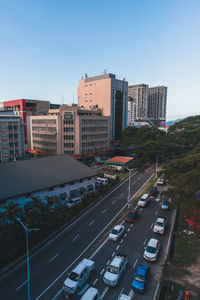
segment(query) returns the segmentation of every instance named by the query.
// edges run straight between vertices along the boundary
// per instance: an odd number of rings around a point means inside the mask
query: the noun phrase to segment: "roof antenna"
[[[62,95],[62,106],[64,102],[64,95]]]

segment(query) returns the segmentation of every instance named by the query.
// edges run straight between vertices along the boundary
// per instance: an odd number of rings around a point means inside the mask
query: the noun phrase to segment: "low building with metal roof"
[[[108,167],[108,168],[115,169],[120,171],[124,171],[126,167],[127,168],[131,168],[132,167],[133,159],[135,158],[131,157],[125,157],[121,156],[117,156],[115,157],[114,157],[104,162]]]
[[[24,160],[0,164],[0,206],[11,201],[18,203],[23,207],[34,197],[39,196],[42,200],[47,196],[55,198],[55,206],[65,205],[72,196],[81,195],[82,191],[87,192],[95,192],[95,179],[96,171],[88,167],[67,155],[57,155],[55,156],[42,157],[36,159]]]

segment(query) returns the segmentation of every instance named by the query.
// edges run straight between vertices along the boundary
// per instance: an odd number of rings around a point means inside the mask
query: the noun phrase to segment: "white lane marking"
[[[155,216],[157,216],[158,212],[159,211],[156,211]]]
[[[123,193],[121,193],[120,196],[121,197],[125,194]]]
[[[17,291],[23,287],[28,281],[27,279],[26,281],[16,288],[16,292]]]
[[[126,221],[124,220],[119,224],[121,225]]]
[[[112,204],[113,204],[117,201],[115,199],[113,202],[112,200]]]
[[[125,238],[127,236],[127,232],[124,236]]]
[[[112,258],[115,254],[115,253],[114,251],[112,254]]]
[[[134,184],[135,184],[135,180],[134,182],[131,183]]]
[[[104,272],[105,270],[104,267],[100,273],[101,276]]]
[[[91,260],[96,254],[105,244],[108,240],[108,238],[105,240],[104,241],[94,252],[90,257]]]
[[[110,260],[108,260],[106,264],[106,266],[108,266],[110,262]]]
[[[128,231],[129,233],[130,229],[129,227],[127,231]]]
[[[80,236],[78,235],[71,240],[74,241]]]
[[[141,214],[142,209],[141,207],[139,211]]]
[[[104,298],[109,289],[109,287],[107,286],[102,293],[101,298],[102,300]]]
[[[98,280],[98,279],[97,277],[93,283],[94,286]]]
[[[137,258],[133,266],[134,269],[138,261],[138,258]]]
[[[124,240],[123,238],[120,242],[122,244]]]
[[[118,250],[120,246],[119,244],[116,248],[116,250]]]
[[[151,225],[151,230],[153,226],[153,222]]]
[[[96,221],[94,220],[90,222],[89,225],[90,226]]]
[[[57,281],[76,263],[79,259],[94,243],[100,237],[102,233],[106,231],[106,230],[112,223],[121,213],[127,205],[126,203],[119,212],[115,216],[104,228],[93,240],[80,254],[60,275],[44,290],[43,291],[35,300],[39,300]],[[128,178],[121,183],[113,190],[109,193],[103,198],[102,197],[102,201],[105,199],[116,190],[123,184],[130,179]],[[154,172],[139,189],[134,195],[133,197],[135,197],[143,188],[151,179],[154,175]],[[76,219],[78,220],[74,222],[63,230],[62,233],[62,234],[78,221],[81,219]],[[88,209],[84,215],[85,217],[90,211],[90,209]],[[94,209],[100,202],[97,203],[97,204],[92,207],[92,209]],[[139,171],[137,171],[131,175],[131,177],[137,173]]]
[[[58,252],[54,257],[49,260],[49,264],[50,263],[60,254]]]
[[[160,284],[161,283],[158,283],[156,288],[153,300],[155,300],[157,296],[158,291]]]
[[[108,209],[105,209],[100,213],[104,214],[107,210]]]
[[[132,227],[133,225],[134,224],[129,225]]]
[[[146,244],[147,238],[146,238],[143,244],[144,246]]]
[[[134,294],[134,291],[131,289],[128,296],[130,297],[131,300]]]

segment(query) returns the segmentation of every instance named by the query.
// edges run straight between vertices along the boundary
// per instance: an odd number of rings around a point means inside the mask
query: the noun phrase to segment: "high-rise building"
[[[156,86],[158,87],[153,87],[149,88],[148,105],[148,117],[155,125],[160,126],[165,123],[166,119],[166,114],[167,94],[167,87],[163,86]]]
[[[146,120],[146,119],[148,115],[148,85],[144,84],[140,84],[138,85],[132,85],[128,87],[128,94],[131,98],[135,99],[136,103],[136,120]]]
[[[128,97],[128,126],[134,126],[134,122],[136,121],[136,100],[134,98],[130,97]]]
[[[20,116],[15,115],[12,111],[1,111],[0,114],[0,162],[5,162],[9,160],[14,160],[21,157],[25,154],[24,132],[23,122]]]
[[[116,79],[116,76],[113,74],[107,73],[109,74],[105,74],[88,78],[86,73],[86,78],[79,81],[78,90],[78,105],[85,107],[88,109],[93,109],[94,107],[102,110],[102,116],[110,116],[110,137],[111,141],[118,140],[123,129],[127,127],[127,119],[128,97],[128,83],[125,79],[123,80]]]
[[[27,147],[30,147],[30,116],[37,115],[42,115],[47,114],[50,107],[50,103],[49,101],[39,100],[19,99],[16,100],[6,101],[0,103],[0,108],[6,110],[11,110],[15,112],[15,114],[16,114],[20,115],[23,121],[24,125],[24,132],[25,144],[27,144]]]
[[[63,105],[58,109],[49,109],[49,115],[41,116],[34,116],[30,117],[31,131],[31,149],[48,154],[66,154],[75,156],[93,154],[95,155],[93,156],[102,155],[109,152],[110,144],[110,125],[109,127],[110,118],[102,115],[100,110],[95,109],[93,110],[89,110],[76,106]]]

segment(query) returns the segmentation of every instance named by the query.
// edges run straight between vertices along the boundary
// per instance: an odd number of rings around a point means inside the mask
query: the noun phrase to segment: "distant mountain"
[[[177,119],[172,121],[168,121],[167,120],[166,125],[173,125],[178,122],[184,119],[185,118],[179,118],[181,119]]]

